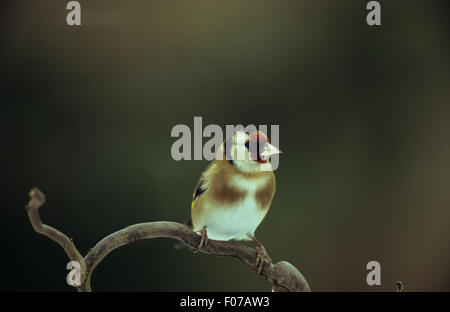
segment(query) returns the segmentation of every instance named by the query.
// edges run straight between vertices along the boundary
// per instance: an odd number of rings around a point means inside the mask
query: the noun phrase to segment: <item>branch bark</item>
[[[164,221],[143,223],[132,225],[111,234],[101,240],[83,257],[74,244],[66,235],[54,228],[42,223],[39,213],[39,209],[45,202],[45,196],[38,188],[34,188],[29,192],[30,200],[26,207],[29,219],[35,231],[57,242],[65,251],[70,260],[79,262],[81,269],[81,285],[77,287],[78,291],[91,291],[90,283],[92,274],[99,263],[112,251],[122,246],[139,240],[163,237],[176,239],[202,253],[235,258],[251,267],[257,273],[258,269],[256,263],[256,250],[247,246],[232,242],[209,240],[199,251],[197,247],[200,243],[201,237],[185,225],[179,223]],[[293,265],[285,261],[281,261],[275,264],[266,262],[260,275],[273,284],[272,289],[277,290],[282,289],[294,292],[309,292],[310,288],[305,278]]]

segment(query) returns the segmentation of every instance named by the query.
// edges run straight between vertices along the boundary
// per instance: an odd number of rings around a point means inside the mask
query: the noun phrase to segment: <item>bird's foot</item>
[[[258,270],[258,274],[261,274],[266,260],[268,261],[268,263],[269,265],[272,261],[264,247],[254,236],[248,236],[257,244],[256,251],[257,251],[256,258],[256,265]]]
[[[208,240],[207,232],[206,230],[206,226],[203,227],[203,228],[198,231],[199,232],[201,236],[201,240],[197,248],[200,250],[205,246]]]
[[[258,274],[261,274],[262,272],[265,261],[266,259],[270,265],[272,261],[265,249],[262,245],[256,248],[257,250],[256,264],[258,268]]]

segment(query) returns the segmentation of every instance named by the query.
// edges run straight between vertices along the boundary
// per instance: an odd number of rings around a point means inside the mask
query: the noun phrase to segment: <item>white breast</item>
[[[253,235],[256,229],[264,218],[267,212],[262,210],[255,198],[256,192],[267,183],[267,178],[262,178],[258,180],[251,180],[239,178],[236,178],[230,183],[241,190],[246,191],[247,195],[244,200],[240,201],[232,206],[225,206],[219,209],[214,209],[214,213],[210,213],[206,219],[205,222],[208,237],[217,240],[228,240],[232,239],[241,240],[249,240],[248,234]]]

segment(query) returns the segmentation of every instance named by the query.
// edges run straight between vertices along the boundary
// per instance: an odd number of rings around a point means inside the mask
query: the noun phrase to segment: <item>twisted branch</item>
[[[38,188],[34,188],[29,192],[30,200],[26,207],[28,216],[35,231],[48,237],[56,242],[64,249],[70,260],[79,262],[81,269],[81,285],[77,287],[78,291],[91,291],[90,281],[93,272],[97,265],[113,250],[138,240],[160,237],[172,238],[178,240],[202,253],[235,258],[251,267],[257,273],[259,268],[256,264],[256,250],[247,246],[232,242],[210,240],[199,251],[197,247],[202,237],[181,223],[163,221],[135,224],[113,233],[104,238],[93,247],[84,258],[66,235],[54,228],[42,223],[39,213],[39,209],[45,202],[45,196]],[[273,284],[273,290],[282,289],[295,292],[310,291],[310,287],[301,273],[292,265],[284,260],[274,264],[266,262],[260,275]]]

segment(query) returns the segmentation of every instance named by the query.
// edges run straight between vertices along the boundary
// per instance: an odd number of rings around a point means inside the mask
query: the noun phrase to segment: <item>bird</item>
[[[276,182],[270,161],[270,156],[281,153],[278,148],[271,144],[269,138],[261,131],[257,130],[252,132],[236,131],[221,144],[217,151],[215,158],[201,174],[194,191],[191,206],[191,217],[188,221],[194,232],[201,234],[201,241],[197,249],[201,250],[207,243],[208,239],[224,241],[234,240],[239,241],[252,241],[257,245],[256,266],[259,274],[261,273],[266,260],[271,264],[271,260],[264,247],[255,237],[255,231],[265,217],[269,209],[276,190]]]

